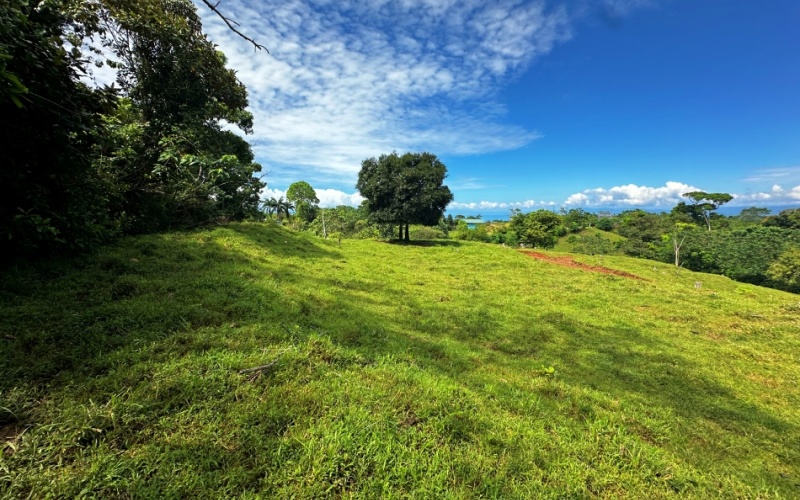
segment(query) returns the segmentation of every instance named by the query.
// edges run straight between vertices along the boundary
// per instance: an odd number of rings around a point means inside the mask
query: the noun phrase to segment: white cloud
[[[348,193],[334,189],[315,189],[315,193],[320,201],[319,205],[325,208],[329,208],[344,205],[358,207],[364,199],[358,192]],[[264,200],[271,198],[278,198],[286,196],[286,191],[278,189],[264,188],[261,192],[261,199]]]
[[[602,207],[640,207],[644,208],[661,207],[670,207],[687,200],[680,195],[687,192],[703,190],[691,185],[679,182],[670,181],[661,187],[638,186],[634,184],[605,188],[588,189],[571,195],[565,200],[564,205],[569,206]],[[757,192],[741,194],[732,193],[733,199],[728,205],[733,206],[742,206],[754,203],[759,203],[773,205],[788,205],[800,202],[800,185],[786,190],[776,183],[769,192]]]
[[[267,188],[262,189],[261,194],[261,199],[264,200],[272,198],[279,199],[277,198],[285,197],[286,191],[281,190],[277,189],[271,189],[267,187]]]
[[[731,203],[735,205],[741,205],[760,202],[772,205],[791,205],[800,203],[800,185],[786,189],[776,183],[772,187],[770,192],[760,192],[741,194],[734,194],[734,199]]]
[[[320,207],[335,207],[341,205],[346,205],[356,207],[358,207],[365,198],[357,192],[350,194],[334,189],[315,189],[316,194],[320,202]]]
[[[600,206],[617,207],[627,206],[636,207],[650,207],[673,206],[680,201],[686,201],[680,196],[684,193],[701,190],[693,186],[678,182],[670,181],[661,187],[640,186],[633,184],[612,187],[607,189],[603,188],[588,189],[571,195],[565,200],[564,205],[571,206],[602,207]]]
[[[270,177],[284,183],[301,178],[311,181],[323,179],[352,182],[364,158],[398,150],[431,150],[440,155],[476,154],[520,148],[539,137],[538,132],[503,122],[505,110],[492,99],[498,88],[525,69],[531,62],[571,36],[570,19],[564,7],[548,8],[543,1],[504,0],[488,4],[481,0],[417,0],[361,2],[354,0],[290,0],[268,6],[254,0],[227,0],[219,8],[242,24],[242,29],[271,51],[254,53],[252,46],[232,33],[205,6],[200,6],[206,31],[228,56],[230,65],[247,86],[255,122],[253,141],[258,158],[270,167]]]
[[[791,167],[769,168],[756,170],[749,176],[741,180],[744,182],[774,182],[778,181],[783,182],[787,182],[800,181],[800,166],[789,166]]]

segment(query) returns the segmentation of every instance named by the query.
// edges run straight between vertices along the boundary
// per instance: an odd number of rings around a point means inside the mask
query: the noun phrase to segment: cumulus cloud
[[[229,16],[241,22],[248,34],[269,48],[270,54],[253,52],[252,46],[232,33],[205,6],[200,6],[207,32],[229,58],[229,64],[247,86],[255,122],[253,141],[258,159],[269,166],[272,179],[292,181],[298,178],[352,181],[364,158],[396,150],[432,150],[441,155],[476,154],[520,148],[540,137],[536,131],[504,122],[505,109],[492,98],[500,87],[529,66],[531,62],[571,37],[570,19],[565,7],[548,7],[544,1],[503,0],[489,3],[479,0],[415,0],[366,2],[354,0],[289,0],[268,6],[254,0],[227,0],[220,7]]]
[[[671,207],[682,201],[687,201],[681,195],[688,192],[705,190],[685,183],[670,181],[663,186],[659,187],[640,186],[632,184],[607,188],[588,189],[571,195],[564,202],[564,206],[601,207],[640,207],[644,208],[665,207]],[[790,205],[800,202],[800,185],[787,189],[775,184],[769,192],[756,192],[740,194],[732,193],[733,199],[728,205],[733,206],[743,206],[748,204],[757,203],[776,205]]]
[[[789,188],[784,188],[776,183],[769,192],[758,192],[742,194],[734,194],[734,199],[733,204],[740,205],[756,203],[760,202],[772,205],[792,205],[800,203],[800,185]]]
[[[684,193],[694,191],[702,191],[698,188],[681,182],[668,181],[663,187],[651,187],[632,184],[607,188],[599,188],[589,189],[571,195],[565,200],[564,205],[572,206],[600,207],[604,206],[613,207],[650,207],[673,206],[684,199],[680,196]]]
[[[320,201],[319,205],[325,208],[329,208],[344,205],[358,207],[364,199],[358,192],[348,193],[334,189],[315,189],[315,193]],[[261,199],[264,200],[271,198],[278,198],[286,196],[286,191],[278,189],[264,188],[261,192]]]
[[[321,207],[334,207],[342,205],[357,207],[366,199],[357,192],[349,194],[335,189],[315,189]]]

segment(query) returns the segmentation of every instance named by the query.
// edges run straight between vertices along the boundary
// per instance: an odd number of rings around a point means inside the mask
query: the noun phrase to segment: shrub
[[[800,249],[796,248],[792,248],[782,253],[769,267],[766,274],[769,279],[774,282],[776,287],[785,290],[796,293],[800,293]]]

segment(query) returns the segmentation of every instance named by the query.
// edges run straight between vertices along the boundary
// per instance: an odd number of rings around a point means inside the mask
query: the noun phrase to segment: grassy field
[[[341,246],[277,227],[243,223],[214,230],[130,238],[81,263],[7,271],[0,282],[0,497],[242,498],[401,497],[430,498],[632,497],[797,497],[800,493],[800,297],[626,257],[572,256],[578,262],[634,273],[636,279],[559,266],[495,245],[447,241],[406,245],[345,239]]]

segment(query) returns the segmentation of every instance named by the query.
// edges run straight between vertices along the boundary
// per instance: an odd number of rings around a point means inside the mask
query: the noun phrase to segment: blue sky
[[[285,0],[278,2],[223,0],[219,9],[242,24],[242,30],[269,48],[271,53],[256,52],[201,7],[207,32],[226,54],[249,91],[256,122],[251,143],[268,176],[265,196],[281,195],[292,181],[305,180],[314,185],[324,205],[356,204],[361,200],[354,187],[361,160],[391,151],[431,151],[448,166],[448,183],[455,196],[452,213],[503,214],[511,208],[570,207],[623,209],[634,207],[670,209],[687,190],[733,193],[735,206],[800,206],[800,3],[795,0],[579,0],[571,2],[462,0]]]

